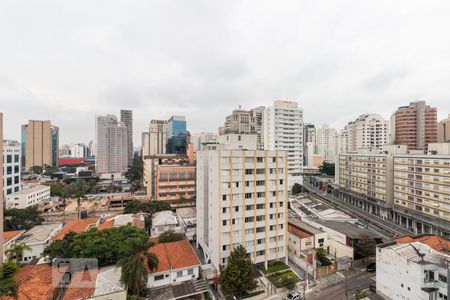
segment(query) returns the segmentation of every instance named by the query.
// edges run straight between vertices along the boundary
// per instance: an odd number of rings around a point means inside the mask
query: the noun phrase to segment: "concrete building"
[[[24,263],[29,263],[34,259],[43,257],[43,253],[46,247],[51,244],[53,236],[55,236],[62,227],[64,225],[61,223],[57,223],[55,224],[37,225],[20,236],[15,242],[19,244],[24,244],[30,247],[30,250],[25,250],[21,262]]]
[[[89,148],[86,144],[82,143],[73,143],[69,144],[66,144],[61,146],[59,152],[59,157],[62,158],[80,158],[91,157],[90,153]]]
[[[338,154],[342,153],[346,153],[349,152],[349,132],[347,126],[339,132],[337,140],[337,152]]]
[[[128,165],[128,147],[127,128],[123,122],[118,122],[116,115],[108,115],[106,116],[96,116],[96,161],[95,159],[96,167],[96,172],[101,173],[107,173],[126,172]]]
[[[348,151],[356,151],[364,149],[379,149],[384,145],[388,144],[389,140],[389,122],[385,120],[378,114],[363,114],[354,121],[349,123],[346,127],[348,134]]]
[[[377,246],[376,255],[376,263],[377,267],[376,278],[376,282],[377,294],[386,299],[409,299],[426,300],[433,299],[440,300],[449,299],[450,295],[450,241],[441,237],[428,235],[413,237],[406,236],[389,243]]]
[[[316,130],[314,125],[310,123],[305,123],[304,126],[303,130],[304,142],[303,146],[304,146],[303,152],[304,154],[304,158],[303,165],[306,166],[312,166],[312,156],[317,153],[316,148]]]
[[[415,101],[417,102],[412,102],[407,106],[399,107],[397,111],[391,116],[391,134],[392,144],[407,145],[409,150],[421,150],[426,152],[429,143],[437,143],[437,109],[426,105],[426,101]]]
[[[134,152],[133,145],[133,114],[132,110],[128,110],[122,109],[120,111],[120,120],[124,125],[125,123],[127,134],[127,152],[128,166],[131,166],[133,163]]]
[[[172,116],[168,121],[167,126],[168,130],[167,131],[167,145],[166,147],[167,153],[178,154],[186,154],[187,148],[187,124],[186,120],[184,116]]]
[[[58,166],[59,152],[59,128],[51,125],[51,121],[44,121],[30,120],[28,124],[22,125],[21,132],[22,160],[22,167],[27,170],[34,166]]]
[[[144,151],[144,156],[146,155],[150,156],[160,154],[165,154],[166,152],[168,128],[168,122],[164,120],[151,120],[149,125],[148,138],[148,143],[145,147],[146,151]]]
[[[156,237],[162,234],[167,231],[182,232],[182,229],[178,222],[177,215],[171,211],[169,210],[167,211],[162,211],[154,213],[152,217],[152,221],[151,234],[152,237]]]
[[[274,101],[273,106],[267,108],[265,112],[264,125],[264,143],[265,149],[273,151],[278,150],[285,150],[288,154],[288,162],[289,186],[291,186],[295,183],[301,181],[301,177],[303,162],[303,112],[301,108],[298,108],[298,102],[278,100],[279,101]]]
[[[437,124],[437,142],[439,143],[450,142],[450,113],[448,117],[448,118],[441,121]]]
[[[10,247],[16,243],[16,240],[20,238],[25,232],[25,230],[15,230],[13,231],[7,231],[3,233],[4,238],[3,247],[3,262],[4,262],[8,259],[5,253]]]
[[[21,187],[21,165],[20,161],[21,153],[21,146],[17,141],[5,140],[3,142],[3,191],[4,199],[8,195],[19,191]]]
[[[33,185],[26,187],[19,191],[6,196],[6,206],[8,209],[15,208],[22,209],[31,206],[38,205],[44,201],[50,199],[50,186],[42,185]]]
[[[177,219],[178,217],[178,222],[186,236],[186,237],[189,241],[193,241],[196,240],[196,229],[197,219],[196,208],[194,207],[184,207],[176,209]]]
[[[334,128],[330,128],[328,125],[324,125],[320,128],[317,128],[316,133],[316,144],[317,154],[324,156],[325,162],[331,163],[335,163],[336,159],[337,151],[337,132]]]
[[[286,151],[272,150],[257,150],[257,135],[246,135],[232,134],[220,137],[218,144],[207,144],[197,153],[197,246],[202,248],[206,261],[212,263],[218,272],[221,266],[226,265],[232,249],[239,245],[243,245],[246,249],[254,263],[263,263],[267,265],[270,260],[287,260],[287,203],[288,157]]]
[[[1,254],[0,261],[0,267],[2,266],[3,262],[3,253],[4,249],[3,248],[4,240],[3,225],[4,221],[3,206],[5,205],[0,205],[0,256]],[[4,113],[0,112],[0,153],[3,153],[3,114]],[[3,191],[3,172],[0,172],[0,190]],[[0,194],[0,203],[3,204],[4,202],[4,196],[2,191]],[[1,159],[0,162],[0,170],[3,170],[3,159]]]

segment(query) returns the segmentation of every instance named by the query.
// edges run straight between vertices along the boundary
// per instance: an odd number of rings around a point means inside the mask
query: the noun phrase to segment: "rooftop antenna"
[[[409,243],[409,244],[415,251],[420,258],[421,258],[422,262],[424,261],[423,256],[424,258],[425,254],[419,252],[419,251],[413,244]]]

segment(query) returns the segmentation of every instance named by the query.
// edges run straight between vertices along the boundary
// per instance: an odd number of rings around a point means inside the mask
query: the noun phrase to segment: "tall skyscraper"
[[[389,122],[383,119],[380,115],[376,114],[363,114],[358,117],[355,121],[349,122],[346,128],[348,132],[348,151],[356,151],[364,149],[379,149],[384,145],[388,144],[389,140]]]
[[[186,154],[187,146],[187,124],[184,116],[172,116],[169,120],[167,126],[168,130],[167,131],[167,138],[168,136],[167,145],[167,153],[178,154]]]
[[[59,152],[59,128],[51,125],[51,121],[46,121],[30,120],[28,124],[22,125],[22,136],[21,140],[22,146],[22,167],[28,170],[34,166],[58,166]]]
[[[337,151],[339,154],[342,153],[347,153],[349,150],[349,136],[347,125],[345,128],[340,131],[338,135],[337,146]]]
[[[164,120],[151,120],[149,126],[148,137],[146,146],[147,152],[146,150],[147,155],[153,156],[154,155],[167,153],[168,133],[168,121]]]
[[[426,152],[428,148],[428,143],[437,143],[437,109],[426,105],[426,101],[415,101],[417,102],[412,102],[407,106],[399,107],[397,111],[395,111],[391,118],[391,136],[393,144],[402,145],[407,145],[409,150],[422,150]]]
[[[438,126],[437,131],[438,135],[437,140],[438,138],[438,143],[450,142],[450,113],[448,117],[448,118],[443,120],[439,122],[437,126]]]
[[[290,186],[301,178],[303,162],[303,111],[298,106],[297,102],[278,100],[279,101],[274,101],[273,106],[267,108],[265,113],[264,124],[264,145],[266,150],[286,150],[288,154],[288,162],[289,184]]]
[[[127,148],[128,166],[131,166],[133,163],[134,150],[133,147],[133,117],[132,110],[127,110],[121,109],[120,112],[120,121],[125,124],[127,131]]]
[[[329,163],[335,163],[336,159],[337,151],[337,132],[334,128],[330,128],[328,125],[324,125],[316,130],[316,144],[317,154],[323,155],[325,161]]]
[[[4,200],[3,193],[1,192],[0,195],[0,248],[0,267],[2,266],[3,262],[3,257],[4,231],[3,225],[4,221],[4,217],[3,208]],[[3,114],[4,113],[0,112],[0,153],[3,153]],[[1,191],[3,191],[3,172],[0,171],[0,191]],[[3,159],[1,159],[0,162],[0,170],[3,170]]]
[[[118,122],[116,115],[110,115],[104,116],[96,116],[96,171],[99,173],[107,173],[126,172],[128,165],[128,149],[127,128],[123,122]]]
[[[309,123],[305,123],[304,126],[303,133],[304,139],[303,150],[304,156],[304,160],[303,164],[306,166],[311,166],[312,164],[312,156],[317,153],[316,148],[316,129],[314,125],[314,124]]]
[[[243,245],[254,263],[266,263],[276,260],[287,259],[288,242],[287,229],[288,192],[287,185],[287,151],[271,150],[257,150],[257,136],[244,134],[219,135],[217,144],[204,144],[197,154],[197,243],[201,246],[207,261],[210,261],[219,272],[222,266],[226,266],[231,252],[237,245]]]
[[[3,180],[4,178],[3,187],[3,194],[6,200],[6,196],[20,190],[21,184],[20,172],[21,168],[20,160],[21,152],[21,148],[20,144],[16,141],[8,140],[3,140]]]

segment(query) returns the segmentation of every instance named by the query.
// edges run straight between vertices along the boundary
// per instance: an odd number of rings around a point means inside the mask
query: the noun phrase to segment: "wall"
[[[354,257],[354,249],[351,247],[331,239],[328,240],[329,249],[329,253],[336,256],[337,258],[346,257],[350,257],[353,261]]]
[[[188,281],[199,278],[199,266],[190,268],[180,269],[158,273],[149,274],[147,282],[147,288],[154,288],[163,286],[171,284],[175,284]],[[164,275],[164,279],[160,280],[155,280],[155,276]],[[188,270],[193,268],[193,275],[188,275]],[[177,277],[177,273],[181,271],[183,273],[181,277]]]

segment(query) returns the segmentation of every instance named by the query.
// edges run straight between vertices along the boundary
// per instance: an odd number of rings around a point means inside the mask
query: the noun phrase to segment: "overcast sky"
[[[339,0],[245,1],[180,0],[142,1],[92,1],[0,0],[0,111],[4,112],[4,138],[20,139],[20,125],[31,119],[49,119],[60,128],[60,143],[87,142],[94,138],[95,114],[119,113],[120,108],[132,109],[134,113],[134,143],[140,145],[140,133],[146,129],[151,119],[166,119],[175,114],[186,115],[190,132],[215,131],[232,109],[240,105],[246,108],[262,105],[268,106],[276,99],[296,100],[304,111],[305,121],[319,125],[326,123],[339,129],[362,113],[379,113],[387,119],[396,107],[421,99],[438,108],[438,119],[445,118],[450,111],[450,1]]]

